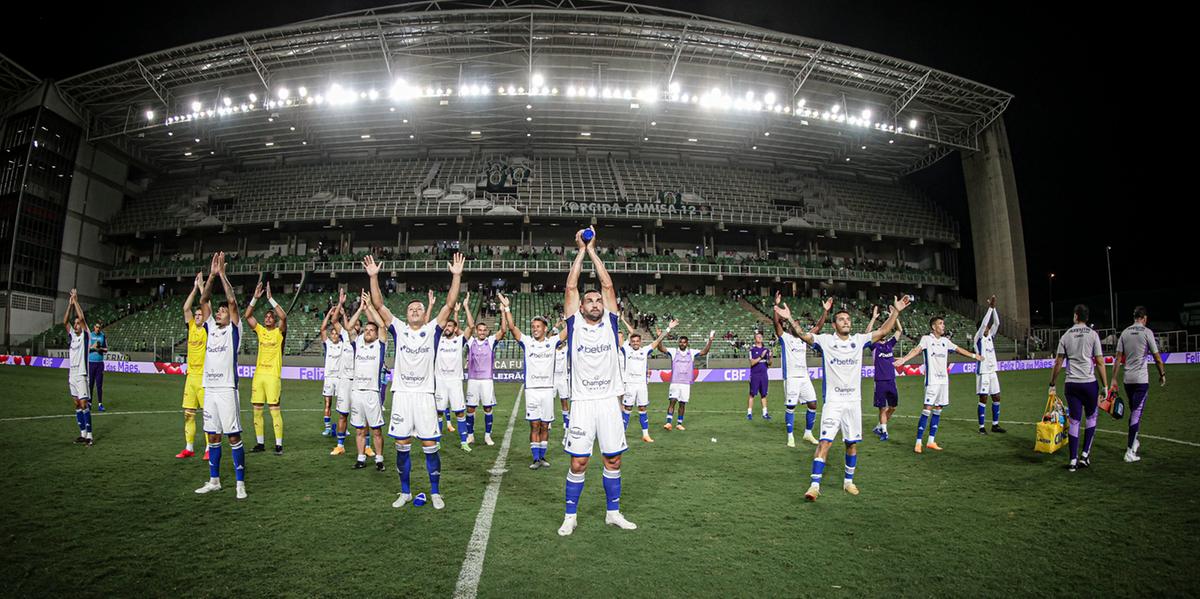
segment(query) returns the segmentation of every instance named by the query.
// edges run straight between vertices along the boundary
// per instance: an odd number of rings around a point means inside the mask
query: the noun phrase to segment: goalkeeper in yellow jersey
[[[194,444],[197,437],[196,412],[204,408],[204,389],[202,384],[207,342],[207,331],[204,325],[204,316],[201,308],[192,309],[193,303],[198,294],[202,292],[205,282],[203,273],[197,273],[193,287],[183,306],[183,319],[188,332],[187,337],[187,370],[183,399],[185,448],[174,457],[182,459],[194,456]],[[203,459],[209,460],[207,448]],[[201,431],[201,440],[206,443]]]
[[[287,329],[286,313],[273,298],[269,284],[259,283],[252,298],[247,307],[243,316],[256,334],[258,339],[257,363],[252,382],[252,395],[253,419],[256,436],[256,443],[251,452],[261,452],[265,450],[264,422],[263,409],[265,404],[270,411],[275,439],[275,455],[283,455],[283,423],[280,407],[282,352]],[[271,306],[260,324],[253,315],[255,305],[264,292]]]

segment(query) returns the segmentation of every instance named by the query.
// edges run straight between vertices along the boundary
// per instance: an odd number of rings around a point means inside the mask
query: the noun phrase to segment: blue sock
[[[845,482],[852,482],[854,475],[856,466],[857,458],[856,454],[853,455],[847,454],[845,458]]]
[[[611,471],[606,468],[603,471],[603,476],[602,481],[606,497],[606,509],[609,511],[618,511],[621,492],[621,483],[620,470]]]
[[[338,446],[344,446],[345,439],[348,433],[345,432],[337,432],[336,437],[337,435],[337,442]]]
[[[538,454],[540,446],[538,442],[531,442],[530,445],[532,460],[536,462],[539,458]]]
[[[648,413],[644,412],[639,412],[639,420],[641,427],[643,431],[648,431],[649,425],[649,418]]]
[[[1001,406],[999,401],[993,400],[991,407],[992,415],[992,425],[998,425],[1000,420],[1000,416]]]
[[[84,411],[84,417],[85,429],[86,433],[92,433],[92,413],[90,407]]]
[[[219,478],[219,466],[221,458],[222,448],[221,444],[219,443],[209,443],[208,445],[210,472],[210,478]]]
[[[80,436],[83,436],[83,433],[85,433],[84,414],[83,410],[77,409],[75,411],[77,423],[80,432]]]
[[[785,413],[785,420],[787,433],[790,435],[794,433],[795,415],[795,410],[791,407],[787,407]]]
[[[399,474],[401,485],[401,492],[404,494],[410,494],[410,473],[411,467],[410,452],[411,446],[397,446],[396,468]]]
[[[570,470],[567,475],[565,491],[565,495],[566,515],[576,514],[578,506],[578,502],[584,486],[585,473],[576,474]]]
[[[431,494],[440,494],[439,486],[440,484],[440,471],[441,463],[440,456],[438,452],[439,447],[436,445],[423,448],[425,452],[426,464],[431,486]]]
[[[448,407],[445,411],[444,415],[444,419],[447,424],[451,423],[452,414],[454,414],[452,412]]]
[[[977,412],[978,420],[978,425],[982,428],[985,424],[985,416],[986,406],[984,402],[980,401],[978,404]]]
[[[460,412],[456,414],[456,418],[458,427],[458,431],[461,443],[465,443],[467,439],[468,429],[466,422],[466,417]]]
[[[930,421],[929,437],[932,442],[935,439],[939,425],[941,410],[934,410],[932,414]]]
[[[668,412],[666,416],[666,422],[670,424],[673,420],[673,414],[669,412]]]
[[[683,415],[679,415],[676,419],[677,424],[682,425],[684,421],[684,419]]]
[[[821,458],[814,458],[812,467],[811,482],[814,484],[820,484],[825,467],[825,461]]]
[[[627,430],[631,414],[627,411],[622,410],[623,428]]]
[[[473,413],[467,413],[465,420],[467,427],[467,434],[473,434],[474,430],[474,424],[475,418]]]
[[[808,408],[806,414],[806,422],[805,429],[806,433],[811,433],[814,427],[817,411],[812,408]]]
[[[917,432],[917,442],[921,442],[924,436],[925,429],[930,416],[929,410],[923,410],[918,423]]]
[[[569,428],[569,411],[563,411],[562,414],[564,426],[564,428]]]
[[[236,480],[240,482],[244,481],[245,469],[245,463],[243,442],[239,441],[238,443],[231,445],[231,454],[235,469],[235,474]]]
[[[327,430],[331,428],[331,418],[325,415],[324,420],[324,426]]]
[[[489,435],[492,431],[494,414],[490,412],[486,412],[484,417],[485,421],[485,433]]]

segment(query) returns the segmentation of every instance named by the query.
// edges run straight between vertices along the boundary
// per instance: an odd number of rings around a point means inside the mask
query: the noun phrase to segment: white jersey
[[[463,365],[463,345],[464,335],[457,334],[453,337],[447,337],[443,335],[438,345],[436,368],[436,378],[442,380],[462,381],[464,372]]]
[[[242,332],[242,321],[222,327],[218,326],[214,317],[210,316],[204,325],[207,332],[207,342],[202,384],[205,389],[237,389],[237,375],[236,368]]]
[[[825,403],[861,403],[861,387],[863,351],[871,341],[870,334],[851,334],[845,340],[835,334],[816,334],[814,338],[814,347],[821,355],[824,369],[823,398]]]
[[[1094,357],[1103,357],[1100,338],[1094,330],[1083,324],[1076,324],[1065,332],[1060,339],[1056,353],[1066,357],[1067,362],[1066,375],[1066,383],[1089,383],[1095,381],[1094,366]]]
[[[351,345],[351,338],[349,333],[345,329],[341,333],[341,344],[344,349],[340,357],[340,362],[337,368],[339,376],[348,380],[353,377],[354,370],[355,366],[353,348]]]
[[[523,352],[524,384],[526,389],[552,389],[554,384],[554,373],[556,357],[555,345],[557,344],[557,339],[545,338],[540,341],[536,340],[530,335],[523,335],[519,343]]]
[[[807,344],[800,338],[787,332],[783,332],[779,339],[781,346],[783,379],[810,379],[807,365]]]
[[[88,343],[89,335],[87,331],[76,333],[73,330],[69,332],[70,341],[69,358],[69,376],[87,376],[87,365]]]
[[[998,363],[995,350],[994,339],[999,326],[999,317],[994,308],[989,308],[974,338],[974,349],[983,359],[978,366],[978,374],[990,374],[998,371]],[[990,328],[985,335],[984,330],[988,325],[989,320],[991,320]]]
[[[388,327],[395,344],[395,354],[392,388],[394,392],[434,394],[434,368],[435,356],[442,330],[435,319],[415,330],[403,322],[394,319]]]
[[[627,341],[622,347],[624,380],[626,383],[645,384],[647,381],[648,359],[654,352],[652,347],[643,345],[638,349],[633,349]]]
[[[555,376],[556,380],[565,380],[569,374],[568,359],[568,345],[566,341],[561,341],[556,351],[555,362]]]
[[[324,360],[324,376],[328,379],[333,379],[340,378],[344,376],[342,357],[344,352],[349,351],[353,351],[349,343],[342,339],[340,334],[336,336],[329,334],[323,342]]]
[[[378,392],[380,388],[380,377],[386,354],[386,345],[382,340],[377,338],[374,342],[367,343],[361,334],[353,343],[353,347],[347,349],[352,352],[354,363],[352,374],[352,389],[357,390]]]
[[[1149,376],[1147,358],[1159,352],[1153,331],[1145,326],[1134,324],[1123,331],[1120,336],[1115,350],[1125,355],[1125,371],[1124,382],[1133,384],[1149,383]]]
[[[566,323],[568,333],[569,357],[571,368],[571,401],[587,401],[613,399],[623,394],[624,388],[621,378],[618,336],[618,316],[606,310],[596,324],[589,324],[581,312],[569,317]]]
[[[955,351],[959,348],[947,337],[937,337],[929,334],[922,337],[919,344],[923,351],[925,367],[925,385],[944,385],[949,383],[948,372],[948,363],[949,353]]]

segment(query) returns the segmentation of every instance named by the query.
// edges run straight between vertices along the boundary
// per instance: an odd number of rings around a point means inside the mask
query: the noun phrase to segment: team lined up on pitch
[[[576,512],[594,445],[600,444],[607,523],[626,530],[637,528],[620,511],[622,454],[628,449],[625,433],[636,406],[644,443],[653,443],[649,430],[648,359],[657,351],[667,354],[673,363],[665,430],[683,431],[696,358],[709,353],[715,332],[710,331],[704,349],[691,348],[686,335],[671,349],[663,341],[678,324],[674,319],[648,345],[627,321],[623,334],[614,284],[595,248],[595,232],[589,228],[576,233],[577,253],[567,278],[562,317],[552,329],[549,319],[538,315],[523,330],[513,319],[509,298],[499,293],[501,319],[497,332],[473,320],[468,293],[458,302],[465,257],[456,253],[447,268],[453,277],[443,306],[434,313],[435,297],[407,303],[402,321],[385,306],[378,279],[382,265],[369,255],[362,261],[370,289],[361,291],[355,313],[347,319],[345,290],[326,314],[319,330],[325,351],[324,434],[338,439],[331,455],[344,455],[348,427],[355,427],[356,469],[366,468],[366,457],[374,457],[376,469],[384,472],[383,427],[394,441],[400,491],[393,508],[413,502],[410,453],[416,441],[424,454],[433,508],[445,508],[440,486],[442,430],[457,432],[461,450],[472,451],[478,407],[484,408],[484,443],[491,446],[495,396],[492,371],[496,344],[510,334],[523,351],[526,420],[530,422],[531,469],[546,468],[550,428],[560,407],[564,431],[562,445],[570,458],[565,487],[565,515],[558,534],[570,535],[577,526]],[[872,350],[878,423],[873,431],[883,443],[889,440],[888,423],[898,404],[896,370],[921,353],[924,360],[925,393],[913,451],[944,450],[936,441],[942,410],[949,404],[948,356],[953,352],[976,361],[979,433],[987,434],[986,407],[991,400],[991,433],[1005,433],[1000,424],[1000,388],[994,339],[1000,323],[993,296],[975,337],[973,352],[956,346],[945,334],[944,319],[932,317],[929,332],[902,358],[893,353],[901,332],[899,316],[913,301],[912,295],[895,299],[877,329],[878,306],[864,333],[854,333],[851,313],[843,308],[832,313],[833,333],[821,333],[835,302],[825,298],[822,315],[810,328],[800,326],[777,294],[772,319],[781,348],[788,447],[795,447],[795,411],[806,405],[803,440],[816,445],[806,499],[818,499],[829,449],[840,433],[846,449],[843,491],[859,494],[854,478],[862,432],[862,366],[864,350]],[[221,490],[222,437],[228,437],[235,473],[237,499],[247,498],[236,367],[245,320],[259,339],[251,402],[257,442],[252,451],[265,451],[264,405],[272,417],[276,454],[283,454],[283,421],[280,409],[282,350],[288,315],[261,281],[242,314],[225,270],[225,255],[219,251],[211,260],[208,278],[198,272],[182,312],[188,329],[188,366],[183,398],[185,447],[176,458],[194,456],[195,413],[202,409],[209,480],[194,492],[206,494]],[[1134,311],[1134,324],[1121,333],[1110,387],[1098,335],[1087,325],[1088,309],[1081,305],[1074,308],[1075,324],[1060,340],[1049,388],[1051,396],[1065,358],[1069,423],[1070,471],[1089,466],[1099,404],[1116,393],[1117,375],[1123,366],[1131,411],[1125,462],[1140,461],[1138,432],[1149,385],[1147,359],[1154,357],[1163,386],[1166,372],[1143,307]],[[63,322],[70,336],[69,390],[74,400],[81,444],[94,444],[86,354],[104,343],[90,338],[83,310],[73,289]],[[753,398],[761,398],[763,419],[771,419],[766,404],[771,353],[758,332],[749,351],[750,381],[746,419],[753,419]],[[805,362],[808,346],[820,354],[824,375],[819,428],[817,395]],[[394,349],[391,414],[385,421],[387,332]],[[600,288],[580,292],[579,282],[585,257],[592,262]],[[270,305],[261,323],[254,317],[255,304],[265,295]],[[213,287],[220,280],[226,300],[213,307]],[[458,327],[458,314],[465,311],[470,338]],[[462,352],[467,352],[465,395]]]

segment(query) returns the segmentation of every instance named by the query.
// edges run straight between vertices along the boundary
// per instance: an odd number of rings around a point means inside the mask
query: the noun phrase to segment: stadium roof
[[[89,140],[109,140],[160,169],[218,168],[263,162],[418,155],[431,153],[610,152],[635,158],[717,160],[895,176],[923,168],[956,149],[976,150],[976,136],[1006,109],[1012,94],[939,70],[860,49],[694,14],[605,0],[463,1],[418,2],[348,13],[171,48],[60,80],[62,94],[87,113]]]

